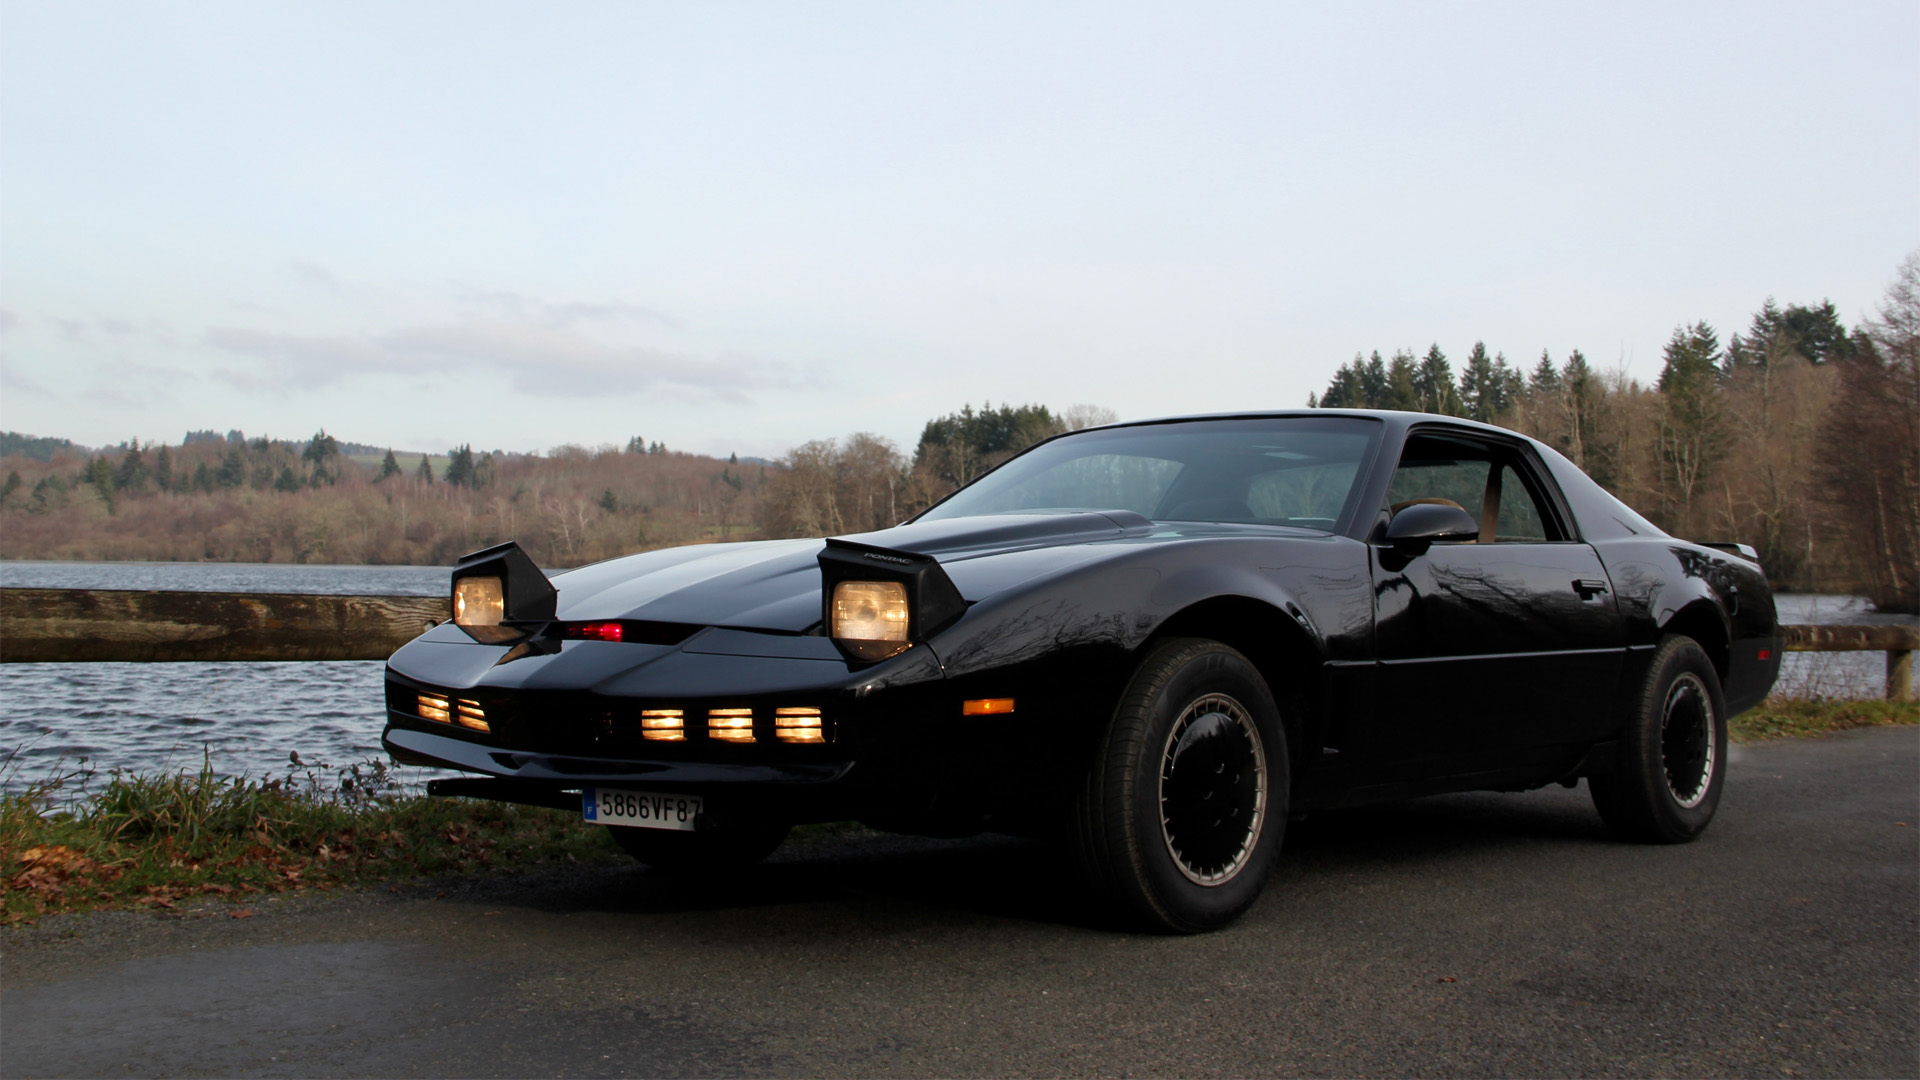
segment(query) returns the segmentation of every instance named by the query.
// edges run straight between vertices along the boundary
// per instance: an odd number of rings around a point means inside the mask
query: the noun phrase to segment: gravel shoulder
[[[726,888],[699,888],[630,866],[264,900],[236,920],[233,906],[61,916],[0,932],[0,1075],[31,1076],[959,1075],[1920,1075],[1920,730],[1900,726],[1735,748],[1721,816],[1699,843],[1663,849],[1608,840],[1582,791],[1453,796],[1321,816],[1292,826],[1277,880],[1246,920],[1200,938],[1139,937],[1099,925],[1051,850],[1001,838],[935,842],[858,833],[821,838]]]

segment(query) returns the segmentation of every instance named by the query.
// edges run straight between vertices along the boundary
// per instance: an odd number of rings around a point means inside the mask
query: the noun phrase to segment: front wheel
[[[1180,638],[1160,645],[1142,663],[1126,691],[1074,802],[1072,836],[1077,864],[1096,890],[1147,926],[1187,934],[1216,929],[1234,920],[1257,899],[1277,858],[1287,816],[1290,774],[1288,752],[1277,707],[1263,677],[1242,654],[1218,642]]]
[[[1705,651],[1691,637],[1666,637],[1649,668],[1647,680],[1629,715],[1615,770],[1588,779],[1594,804],[1611,831],[1623,838],[1652,843],[1690,842],[1706,828],[1715,813],[1724,783],[1727,752],[1727,723],[1717,672]]]

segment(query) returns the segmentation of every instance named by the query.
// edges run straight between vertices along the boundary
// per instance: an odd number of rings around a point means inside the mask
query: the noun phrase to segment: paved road
[[[1043,846],[1011,842],[846,838],[778,857],[735,895],[706,895],[636,868],[481,883],[455,892],[303,898],[256,906],[254,919],[166,919],[129,913],[56,920],[1,935],[0,1071],[7,1075],[1267,1075],[1915,1075],[1920,1072],[1920,731],[1907,727],[1735,750],[1729,794],[1708,837],[1682,849],[1627,846],[1605,839],[1582,791],[1448,797],[1296,823],[1274,887],[1240,925],[1200,938],[1132,937],[1088,923],[1080,899]]]

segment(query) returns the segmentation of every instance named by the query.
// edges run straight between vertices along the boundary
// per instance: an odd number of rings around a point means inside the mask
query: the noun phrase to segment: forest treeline
[[[92,453],[63,440],[7,434],[14,452],[0,458],[0,559],[207,561],[445,565],[467,551],[515,538],[544,566],[567,567],[652,548],[699,542],[863,531],[895,524],[1022,448],[1061,430],[1114,420],[1112,412],[1087,405],[1056,412],[1043,405],[986,405],[931,420],[912,454],[870,433],[805,443],[774,463],[682,453],[635,435],[623,446],[561,446],[541,456],[479,451],[463,444],[439,459],[387,450],[376,461],[355,461],[371,448],[342,443],[323,430],[303,441],[192,431],[178,444],[129,443]]]
[[[1525,369],[1475,343],[1457,373],[1437,344],[1421,354],[1355,356],[1310,406],[1404,409],[1468,417],[1524,432],[1555,446],[1616,495],[1675,536],[1752,544],[1776,588],[1863,593],[1883,610],[1916,611],[1920,555],[1920,252],[1898,270],[1876,316],[1849,330],[1829,301],[1814,305],[1763,303],[1745,330],[1723,341],[1704,321],[1676,327],[1666,345],[1658,381],[1648,387],[1616,370],[1597,369],[1576,349],[1559,362],[1546,352]]]
[[[439,460],[339,442],[322,430],[304,441],[193,431],[177,445],[128,444],[92,453],[63,440],[6,433],[0,443],[0,557],[15,559],[243,561],[445,565],[466,551],[515,538],[544,566],[565,567],[656,547],[696,542],[862,532],[897,524],[1040,438],[1117,418],[1104,407],[984,404],[928,420],[911,452],[871,432],[809,441],[773,462],[727,460],[675,451],[635,436],[623,446],[563,446],[539,456],[454,448]],[[1914,611],[1920,560],[1920,252],[1903,263],[1875,318],[1848,329],[1832,305],[1762,304],[1746,329],[1723,341],[1705,321],[1676,327],[1653,386],[1595,366],[1579,351],[1522,366],[1475,344],[1457,370],[1441,349],[1353,358],[1308,405],[1419,410],[1469,417],[1520,430],[1553,444],[1624,500],[1676,536],[1755,545],[1777,588],[1864,593],[1884,609]]]

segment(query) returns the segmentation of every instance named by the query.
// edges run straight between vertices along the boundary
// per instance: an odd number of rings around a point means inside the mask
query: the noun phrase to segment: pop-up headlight
[[[516,625],[551,621],[554,617],[557,593],[548,578],[515,542],[509,542],[463,556],[452,570],[453,621],[478,641],[501,644],[525,636]]]
[[[965,612],[966,603],[939,563],[930,556],[876,547],[838,539],[829,539],[819,557],[823,581],[823,618],[828,634],[849,658],[866,661],[882,660],[898,654],[948,626]]]
[[[841,581],[834,586],[831,601],[830,636],[863,659],[876,660],[897,654],[909,647],[909,608],[905,584],[895,581]]]
[[[474,576],[455,581],[453,598],[454,620],[460,626],[497,626],[505,619],[505,593],[501,578]]]

